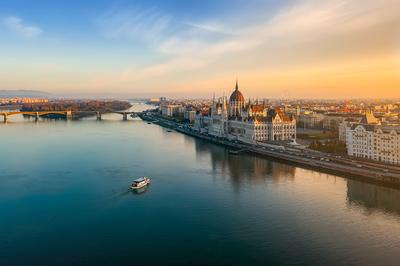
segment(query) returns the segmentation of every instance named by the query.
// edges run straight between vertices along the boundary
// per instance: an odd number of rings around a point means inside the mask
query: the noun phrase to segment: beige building
[[[173,117],[171,116],[176,116],[182,113],[183,111],[183,107],[180,105],[173,105],[169,104],[167,105],[162,105],[161,108],[161,114],[164,116]]]
[[[346,142],[348,153],[348,155],[377,161],[392,164],[400,164],[400,126],[386,126],[380,125],[378,121],[375,119],[371,113],[367,113],[360,123],[350,125],[346,129]]]
[[[298,114],[299,127],[306,128],[322,128],[323,126],[324,114],[311,111],[303,111],[305,112],[301,112],[299,116]]]
[[[38,98],[20,97],[17,97],[13,98],[0,98],[0,104],[17,104],[34,103],[46,103],[50,100],[43,98]]]
[[[196,111],[192,110],[188,110],[184,111],[184,119],[185,119],[192,123],[193,122],[194,122],[196,114]]]

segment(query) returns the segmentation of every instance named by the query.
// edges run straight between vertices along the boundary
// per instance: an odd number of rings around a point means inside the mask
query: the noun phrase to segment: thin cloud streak
[[[220,24],[218,24],[214,22],[201,23],[189,22],[183,22],[182,24],[198,30],[207,32],[212,33],[218,33],[223,34],[230,35],[233,33],[226,29]]]
[[[101,30],[105,35],[107,37],[115,39],[142,40],[150,42],[155,42],[161,38],[168,30],[171,25],[171,17],[154,8],[143,9],[130,9],[124,10],[113,8],[101,16],[95,23],[100,26]]]
[[[13,16],[10,16],[3,19],[3,23],[8,29],[21,36],[27,38],[33,38],[37,37],[42,34],[43,30],[40,28],[35,26],[29,25],[26,24],[21,18]]]

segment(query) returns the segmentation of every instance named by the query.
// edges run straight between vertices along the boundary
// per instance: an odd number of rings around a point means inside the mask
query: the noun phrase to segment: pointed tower
[[[228,117],[228,108],[226,96],[224,95],[222,99],[222,113],[223,117]]]
[[[215,100],[215,92],[213,92],[213,96],[211,108],[211,116],[215,115],[216,114],[216,110],[217,108]]]

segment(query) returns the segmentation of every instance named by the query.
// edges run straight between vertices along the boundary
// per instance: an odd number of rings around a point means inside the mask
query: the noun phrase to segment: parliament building
[[[248,143],[252,143],[272,141],[282,141],[295,140],[296,136],[296,121],[294,117],[286,115],[280,108],[271,108],[266,105],[264,101],[262,103],[256,102],[246,101],[236,82],[235,88],[228,101],[225,95],[217,100],[213,97],[212,105],[210,111],[207,115],[199,114],[196,116],[194,128],[199,131],[217,137],[225,138],[231,140],[236,140]]]

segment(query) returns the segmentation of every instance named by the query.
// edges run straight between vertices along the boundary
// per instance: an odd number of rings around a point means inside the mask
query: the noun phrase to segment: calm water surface
[[[230,155],[225,148],[211,144],[137,120],[123,122],[119,115],[106,115],[101,123],[90,117],[84,121],[41,121],[36,123],[16,118],[6,125],[0,125],[0,265],[118,265],[203,264],[251,265],[258,264],[395,265],[400,262],[400,191],[379,186],[303,169],[251,155]],[[132,180],[142,175],[151,176],[153,184],[143,193],[133,193],[128,188]]]

